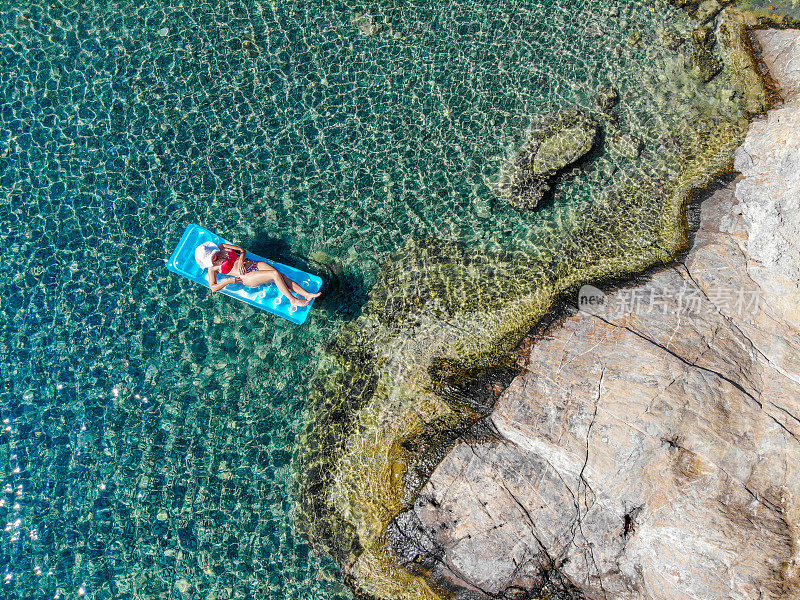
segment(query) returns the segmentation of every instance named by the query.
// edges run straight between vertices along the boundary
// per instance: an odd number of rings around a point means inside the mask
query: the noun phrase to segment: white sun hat
[[[195,249],[195,257],[196,261],[201,268],[210,268],[213,264],[213,255],[220,249],[217,245],[211,242],[205,242]]]

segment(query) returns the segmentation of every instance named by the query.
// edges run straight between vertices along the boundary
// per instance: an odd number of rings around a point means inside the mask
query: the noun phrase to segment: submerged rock
[[[735,0],[669,0],[670,4],[679,8],[683,8],[693,17],[702,23],[708,22],[719,14],[725,6],[730,4]]]
[[[691,71],[694,76],[704,83],[708,82],[716,76],[723,68],[722,62],[709,50],[702,48],[695,52],[692,58],[691,65]]]
[[[560,170],[576,162],[593,148],[600,127],[589,114],[580,109],[572,109],[549,116],[537,127],[530,132],[522,149],[503,167],[499,181],[494,187],[495,193],[505,198],[518,210],[529,210],[535,208],[543,197],[550,189],[554,178]]]
[[[764,84],[764,75],[753,50],[746,16],[735,14],[720,23],[718,31],[719,40],[723,46],[727,73],[735,75],[732,81],[735,85],[736,90],[745,100],[746,112],[752,116],[765,112],[775,102],[775,95],[770,86]]]
[[[637,159],[641,153],[643,146],[642,140],[633,135],[618,129],[610,137],[610,146],[613,152],[630,159]]]
[[[365,37],[371,37],[376,35],[382,31],[382,25],[378,23],[373,15],[369,13],[356,13],[352,19],[353,23],[356,27],[361,35]]]
[[[667,29],[662,32],[661,36],[661,40],[665,47],[672,51],[674,51],[684,44],[685,40],[680,34],[675,31],[670,29]]]
[[[711,27],[706,26],[696,28],[692,32],[692,42],[695,47],[699,49],[703,48],[710,50],[716,44],[716,39]]]
[[[694,16],[702,23],[708,22],[719,14],[724,7],[732,2],[734,0],[725,0],[721,1],[715,0],[705,0],[700,2],[695,11]]]
[[[584,30],[584,35],[588,38],[592,39],[595,38],[599,38],[603,36],[604,32],[601,25],[596,22],[591,22]]]
[[[609,113],[617,104],[619,100],[619,95],[617,90],[613,87],[609,86],[599,91],[595,97],[595,101],[598,107],[605,113]]]
[[[638,30],[634,30],[636,31],[631,32],[626,40],[628,45],[633,48],[638,49],[639,46],[642,40],[642,32]]]

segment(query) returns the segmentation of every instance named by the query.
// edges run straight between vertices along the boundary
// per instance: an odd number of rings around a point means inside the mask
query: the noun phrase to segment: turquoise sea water
[[[0,577],[8,598],[349,598],[332,562],[314,555],[293,532],[290,461],[318,348],[360,310],[383,258],[411,236],[440,236],[491,249],[519,248],[537,252],[542,231],[566,226],[597,193],[638,174],[659,173],[657,144],[647,144],[638,161],[599,153],[587,168],[571,174],[540,213],[520,214],[492,196],[487,185],[531,121],[552,110],[577,104],[592,110],[594,92],[611,83],[621,91],[620,122],[647,142],[667,134],[682,93],[692,95],[690,82],[667,98],[654,88],[653,65],[667,65],[657,40],[667,11],[656,18],[648,3],[563,1],[459,2],[104,2],[0,3],[0,145],[2,273],[0,487]],[[167,272],[164,263],[187,223],[198,223],[254,250],[328,277],[330,292],[302,328],[202,289]],[[676,29],[689,26],[673,15]]]

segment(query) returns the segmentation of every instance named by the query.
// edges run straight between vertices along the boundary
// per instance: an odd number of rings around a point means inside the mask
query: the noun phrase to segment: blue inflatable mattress
[[[250,288],[237,283],[228,285],[219,292],[235,298],[258,308],[280,316],[296,324],[304,324],[314,300],[306,307],[292,308],[289,301],[272,283],[254,288]],[[202,243],[210,241],[216,244],[230,243],[206,229],[197,225],[188,225],[167,263],[167,269],[209,288],[207,270],[200,267],[195,260],[195,249]],[[321,278],[292,267],[270,260],[248,252],[246,256],[252,260],[266,262],[313,294],[320,290],[323,282]],[[222,281],[228,276],[219,275],[217,280]]]

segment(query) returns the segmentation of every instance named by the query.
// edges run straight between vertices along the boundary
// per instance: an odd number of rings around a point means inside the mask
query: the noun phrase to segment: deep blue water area
[[[293,530],[290,461],[319,347],[360,310],[382,260],[411,236],[442,237],[492,249],[519,247],[535,253],[542,231],[567,226],[599,190],[656,169],[653,149],[633,161],[602,155],[563,182],[543,212],[522,214],[492,196],[487,184],[532,122],[555,109],[576,104],[592,110],[594,93],[608,84],[619,87],[621,121],[645,140],[667,132],[674,111],[653,109],[653,94],[636,82],[664,57],[655,41],[662,25],[645,3],[564,0],[533,2],[340,2],[284,1],[154,2],[0,2],[0,241],[4,257],[0,280],[1,331],[0,448],[0,575],[4,598],[349,598],[332,562],[313,555]],[[330,291],[301,328],[168,274],[164,263],[188,223],[198,223],[252,250],[314,271],[327,278]]]

